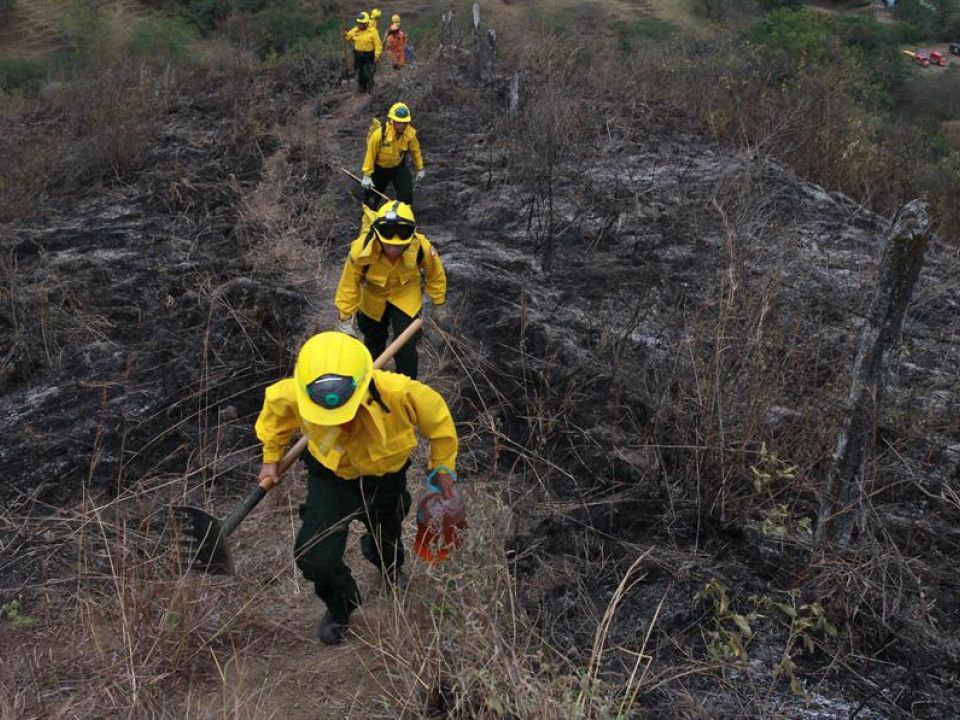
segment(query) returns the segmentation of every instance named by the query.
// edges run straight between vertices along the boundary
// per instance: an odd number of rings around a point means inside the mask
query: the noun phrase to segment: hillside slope
[[[16,624],[8,610],[0,640],[0,710],[9,717],[463,718],[658,717],[696,718],[946,717],[957,702],[960,619],[954,558],[960,542],[960,391],[958,251],[936,242],[930,250],[878,430],[857,550],[837,559],[813,557],[804,518],[815,516],[820,482],[840,422],[851,364],[887,220],[798,177],[769,156],[710,141],[689,118],[639,99],[621,84],[558,63],[557,77],[536,66],[499,68],[478,80],[468,44],[396,75],[386,70],[370,98],[340,84],[334,62],[298,61],[263,72],[212,77],[200,87],[185,87],[152,131],[151,156],[141,172],[57,200],[47,217],[2,228],[6,286],[17,312],[4,315],[3,345],[19,355],[2,379],[0,459],[16,476],[0,490],[0,603],[33,621]],[[266,383],[286,374],[301,340],[333,325],[332,291],[357,220],[356,186],[337,169],[358,167],[368,123],[399,97],[410,102],[426,156],[428,179],[417,188],[417,218],[446,263],[454,326],[427,333],[425,378],[453,405],[462,438],[460,468],[471,497],[471,531],[463,554],[439,569],[411,563],[412,585],[402,598],[387,591],[350,542],[348,555],[366,598],[345,647],[325,648],[312,638],[321,608],[291,561],[303,475],[296,469],[231,538],[238,568],[233,577],[181,576],[148,526],[152,511],[167,501],[190,502],[224,514],[250,486],[259,455],[251,430]],[[833,639],[809,612],[815,600],[845,631]],[[506,103],[512,77],[519,77],[521,106],[511,118]],[[409,478],[418,485],[424,461],[417,456]]]

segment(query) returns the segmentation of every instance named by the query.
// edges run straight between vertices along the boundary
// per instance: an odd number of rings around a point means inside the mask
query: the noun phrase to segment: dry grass
[[[320,612],[294,569],[288,548],[300,490],[291,477],[234,538],[246,548],[241,577],[232,580],[180,575],[177,562],[141,523],[153,507],[177,500],[227,505],[214,487],[221,464],[233,466],[206,414],[224,372],[218,355],[241,345],[255,363],[263,362],[263,347],[247,331],[268,324],[271,302],[258,280],[293,274],[298,289],[311,296],[336,274],[323,247],[334,235],[318,239],[319,249],[300,242],[305,230],[338,224],[330,189],[318,198],[297,184],[304,174],[327,172],[320,159],[340,154],[335,134],[314,133],[311,99],[276,117],[245,115],[237,136],[272,132],[280,141],[257,185],[241,198],[240,237],[249,245],[253,277],[200,288],[211,308],[201,385],[185,401],[203,417],[187,476],[145,479],[111,501],[95,497],[43,517],[4,510],[0,530],[21,559],[44,569],[35,585],[13,589],[34,626],[5,627],[0,642],[0,717],[182,717],[218,713],[224,717],[294,716],[293,695],[272,696],[271,674],[284,657],[296,691],[336,679],[327,708],[303,708],[303,713],[359,718],[605,718],[638,716],[652,702],[682,718],[710,715],[710,696],[746,716],[770,711],[772,659],[761,656],[759,680],[736,663],[708,660],[696,629],[709,619],[690,592],[711,572],[749,575],[749,565],[717,561],[701,548],[700,523],[729,522],[753,530],[782,502],[798,516],[816,495],[816,468],[828,451],[830,416],[844,367],[834,356],[817,363],[825,347],[820,327],[789,323],[814,311],[794,304],[775,274],[756,278],[746,269],[770,260],[772,212],[753,164],[711,198],[681,197],[692,227],[722,227],[721,263],[706,302],[690,312],[683,327],[686,340],[666,348],[673,363],[646,388],[665,399],[649,422],[628,427],[630,446],[655,458],[636,483],[658,496],[657,516],[635,518],[621,536],[650,521],[663,548],[642,547],[592,521],[606,509],[635,508],[637,489],[597,473],[575,472],[559,450],[582,432],[572,418],[591,390],[576,374],[552,372],[558,350],[530,351],[534,324],[521,308],[519,372],[506,377],[502,362],[456,334],[433,331],[428,382],[469,415],[461,423],[463,472],[470,482],[470,531],[463,553],[437,569],[412,565],[412,587],[403,595],[382,594],[356,624],[350,652],[336,655],[305,640]],[[581,171],[646,130],[653,116],[679,117],[677,106],[702,120],[719,137],[738,139],[762,153],[790,136],[808,156],[821,139],[850,150],[851,127],[825,139],[796,133],[828,105],[768,106],[753,78],[733,96],[743,107],[738,114],[716,75],[669,68],[652,56],[621,64],[616,55],[532,43],[517,53],[529,91],[524,113],[511,124],[495,125],[496,108],[484,90],[437,80],[435,90],[513,140],[501,157],[528,214],[528,233],[549,276],[555,235],[616,220],[608,196],[639,205],[648,191],[619,181],[591,189]],[[830,601],[829,613],[844,622],[842,645],[817,647],[841,665],[870,660],[882,629],[901,622],[896,633],[936,641],[924,565],[899,538],[866,536],[856,556],[819,561],[796,584]],[[133,166],[142,143],[139,127],[149,98],[166,97],[157,75],[141,89],[122,73],[103,76],[105,99],[130,90],[132,108],[81,112],[84,137],[95,137],[101,123],[113,130],[58,188]],[[628,361],[633,326],[613,314],[601,330],[593,353],[618,369],[609,380],[620,389],[638,385]],[[587,642],[572,652],[558,643],[549,601],[564,588]],[[43,308],[42,293],[11,265],[4,274],[18,319]],[[44,317],[19,319],[18,348],[31,339],[27,357],[52,364],[61,335],[26,336]],[[573,552],[556,557],[525,533],[544,520],[577,537]],[[750,468],[782,470],[764,451],[764,442],[800,469],[755,492]],[[785,398],[794,399],[799,418],[771,430],[767,412]],[[28,185],[14,212],[25,218],[53,185]],[[880,165],[862,167],[852,176],[869,197],[877,191]],[[58,315],[51,327],[67,335],[104,331],[92,318],[77,327]],[[802,535],[793,532],[778,545],[783,563],[806,552]],[[177,207],[195,211],[194,178],[184,177],[176,192]],[[807,86],[810,103],[836,79],[831,75]],[[215,53],[227,73],[247,71],[221,50]],[[743,607],[755,578],[746,578],[732,602]],[[776,545],[756,532],[738,547]],[[293,351],[287,336],[275,339],[288,361]],[[828,174],[836,169],[818,154],[816,171]],[[643,608],[634,603],[645,589],[653,600]],[[341,676],[313,666],[342,664]],[[327,302],[315,320],[333,316]],[[218,321],[231,330],[216,338]],[[211,694],[223,701],[211,711]]]

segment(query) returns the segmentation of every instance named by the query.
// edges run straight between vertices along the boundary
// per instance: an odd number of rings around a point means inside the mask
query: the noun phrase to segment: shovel
[[[206,511],[194,506],[173,506],[161,511],[161,526],[164,532],[174,532],[191,558],[188,568],[200,571],[217,574],[232,574],[233,566],[227,539],[274,485],[271,480],[262,480],[230,513],[223,522]],[[374,369],[381,369],[394,355],[422,327],[423,319],[418,317],[392,342],[374,362]],[[307,436],[302,436],[287,452],[278,465],[278,477],[282,475],[302,454],[308,443]]]

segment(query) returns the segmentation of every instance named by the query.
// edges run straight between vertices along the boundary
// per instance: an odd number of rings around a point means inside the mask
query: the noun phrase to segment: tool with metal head
[[[164,509],[159,513],[160,525],[164,533],[174,534],[187,554],[189,569],[216,574],[230,574],[234,569],[227,539],[275,485],[270,479],[264,479],[230,513],[222,522],[218,518],[195,506],[172,506]],[[374,369],[381,369],[396,353],[423,326],[423,319],[417,318],[392,342],[374,362]],[[307,445],[308,439],[303,435],[287,452],[278,465],[278,477],[282,477],[283,473],[300,457]]]

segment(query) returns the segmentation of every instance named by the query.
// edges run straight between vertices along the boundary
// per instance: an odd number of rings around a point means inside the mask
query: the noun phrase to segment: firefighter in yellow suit
[[[424,234],[417,232],[414,214],[409,205],[398,201],[388,201],[375,213],[364,205],[360,233],[351,245],[335,295],[335,302],[344,330],[348,330],[351,318],[356,315],[357,325],[371,354],[376,357],[384,350],[391,328],[396,338],[420,314],[423,306],[423,284],[434,306],[432,313],[435,320],[442,321],[445,313],[446,277],[440,256]],[[396,371],[416,380],[418,374],[417,333],[395,356]]]
[[[396,102],[390,108],[387,115],[387,122],[380,124],[375,120],[367,139],[367,144],[362,167],[362,186],[366,191],[365,202],[372,208],[377,207],[377,197],[373,189],[383,194],[390,183],[394,186],[398,200],[412,206],[413,200],[414,180],[420,181],[425,177],[424,162],[416,129],[412,125],[412,116],[409,108],[404,102]],[[406,160],[409,154],[416,170],[416,175],[412,176]]]
[[[354,57],[354,63],[357,74],[358,88],[361,93],[373,89],[376,66],[382,51],[382,46],[379,34],[375,27],[371,27],[371,19],[367,12],[361,12],[356,19],[356,25],[344,34],[345,40],[353,45]]]
[[[346,633],[351,612],[362,602],[358,587],[343,559],[350,521],[357,519],[368,529],[360,543],[363,556],[380,568],[387,583],[402,588],[407,581],[401,570],[404,558],[401,536],[402,524],[412,501],[406,486],[406,471],[419,434],[429,440],[429,476],[448,498],[452,496],[458,440],[452,416],[443,398],[428,386],[398,374],[374,369],[371,354],[359,340],[339,332],[326,332],[311,337],[299,352],[293,376],[268,386],[255,430],[263,446],[263,462],[258,479],[262,487],[278,483],[278,461],[296,429],[309,439],[304,458],[308,471],[307,497],[300,509],[302,524],[296,538],[295,555],[297,565],[327,608],[316,634],[324,644],[340,644]]]

